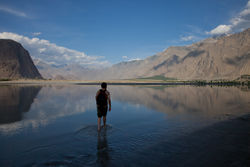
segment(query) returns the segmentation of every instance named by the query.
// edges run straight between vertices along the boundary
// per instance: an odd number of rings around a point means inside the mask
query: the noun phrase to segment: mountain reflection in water
[[[232,118],[246,113],[250,107],[249,101],[250,97],[249,89],[242,89],[235,87],[208,87],[180,86],[175,87],[157,86],[153,87],[141,86],[109,86],[109,89],[112,95],[112,100],[125,104],[130,104],[136,106],[142,106],[157,111],[166,113],[168,117],[178,117],[178,119],[205,119],[207,120],[216,118],[221,120],[228,118]],[[0,126],[0,130],[15,131],[16,127],[32,124],[33,128],[48,124],[51,121],[61,117],[64,117],[84,112],[88,110],[95,110],[95,101],[94,97],[96,92],[99,88],[98,86],[77,86],[72,85],[68,86],[0,86],[0,124],[6,124],[7,129],[3,126]],[[8,128],[8,123],[20,121],[24,119],[21,126],[20,122],[16,124],[11,124]],[[24,118],[24,112],[27,112],[32,109],[32,112],[26,113]]]
[[[190,166],[194,166],[200,155],[195,148],[204,150],[209,149],[202,143],[209,143],[205,140],[209,138],[210,143],[209,147],[214,156],[222,155],[234,146],[232,152],[241,155],[247,155],[245,149],[248,144],[239,134],[244,134],[244,126],[249,125],[247,117],[238,122],[242,127],[233,131],[226,129],[231,126],[230,122],[222,128],[213,125],[242,116],[250,114],[250,94],[248,88],[228,87],[221,87],[171,86],[115,86],[109,85],[107,89],[111,92],[112,104],[112,111],[107,114],[107,128],[97,132],[97,117],[95,99],[95,95],[100,86],[67,85],[21,86],[12,86],[0,86],[0,166],[127,166],[131,163],[136,166],[164,166],[169,162],[177,166],[179,162],[189,162]],[[217,150],[216,142],[224,143],[224,138],[228,138],[222,149]],[[204,158],[199,163],[202,167],[208,159]],[[232,142],[237,137],[239,144]],[[212,126],[209,131],[201,131]],[[231,157],[222,157],[222,159],[231,159]],[[204,155],[211,156],[204,151]]]
[[[250,96],[249,89],[243,89],[243,92],[240,88],[234,87],[208,87],[210,86],[202,87],[188,86],[166,87],[130,87],[112,87],[112,92],[114,92],[112,97],[116,100],[137,105],[142,105],[157,111],[163,112],[171,116],[179,116],[184,115],[186,116],[195,112],[195,116],[202,116],[208,119],[211,117],[219,117],[227,115],[236,116],[243,114],[248,110],[250,106],[249,102]]]
[[[11,122],[21,121],[23,112],[28,112],[32,103],[39,92],[41,88],[40,86],[32,87],[28,87],[10,86],[1,86],[0,89],[0,124],[13,123]]]

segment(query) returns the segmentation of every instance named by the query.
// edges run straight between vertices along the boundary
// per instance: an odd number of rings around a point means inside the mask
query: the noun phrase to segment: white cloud
[[[133,58],[128,60],[129,61],[138,61],[143,59],[137,58]]]
[[[244,8],[238,15],[231,19],[229,24],[227,25],[220,25],[215,28],[209,32],[207,32],[207,34],[214,35],[227,34],[233,32],[241,31],[245,29],[250,28],[250,0],[249,0],[247,4]]]
[[[45,62],[49,63],[53,62],[57,64],[78,64],[82,65],[86,67],[94,68],[102,66],[106,66],[110,65],[108,61],[103,60],[105,61],[98,60],[101,58],[99,57],[95,57],[89,56],[82,52],[74,50],[59,46],[47,40],[36,38],[31,38],[20,35],[13,33],[7,32],[4,32],[0,33],[0,39],[11,39],[16,41],[22,44],[24,48],[28,50],[30,54],[33,58],[39,59]]]
[[[122,56],[123,59],[128,59],[128,56]]]
[[[181,41],[190,41],[195,39],[195,36],[190,35],[190,36],[181,37]]]
[[[241,16],[244,16],[250,14],[250,7],[247,8],[240,13]]]
[[[231,25],[220,25],[218,26],[214,29],[210,31],[210,34],[215,35],[224,34],[228,34],[231,30]]]
[[[16,16],[23,17],[28,17],[27,14],[26,14],[23,12],[15,10],[5,6],[0,6],[0,11],[8,13]]]
[[[32,35],[34,36],[38,36],[42,34],[41,32],[33,32]]]

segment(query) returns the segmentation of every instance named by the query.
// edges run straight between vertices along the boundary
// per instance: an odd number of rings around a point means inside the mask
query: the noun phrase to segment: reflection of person
[[[101,164],[99,165],[106,167],[104,166],[109,166],[108,163],[110,158],[109,153],[108,143],[106,137],[106,129],[102,135],[102,133],[98,133],[97,151],[97,163]]]
[[[101,88],[103,89],[98,90],[96,94],[97,113],[98,119],[98,131],[100,131],[101,127],[101,119],[103,116],[103,124],[105,128],[106,125],[106,118],[108,106],[109,103],[109,111],[111,111],[111,103],[110,94],[108,90],[107,92],[107,83],[103,82],[101,85]]]

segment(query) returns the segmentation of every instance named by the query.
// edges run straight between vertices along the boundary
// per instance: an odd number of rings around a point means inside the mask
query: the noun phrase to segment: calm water
[[[100,86],[61,85],[35,86],[13,86],[7,85],[0,88],[0,166],[113,166],[167,166],[168,162],[174,166],[178,166],[179,159],[175,160],[175,156],[184,151],[188,151],[195,143],[190,142],[185,144],[186,137],[191,135],[196,132],[224,121],[230,120],[234,118],[250,114],[250,94],[249,89],[245,88],[229,87],[206,87],[184,86],[173,87],[151,86],[109,86],[108,88],[111,93],[112,101],[112,111],[107,113],[107,129],[102,129],[100,133],[97,132],[97,118],[95,102],[95,94]],[[213,133],[221,133],[216,131]]]

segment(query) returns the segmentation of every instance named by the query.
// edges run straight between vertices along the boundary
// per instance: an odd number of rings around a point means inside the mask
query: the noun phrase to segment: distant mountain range
[[[159,75],[168,78],[173,78],[185,80],[202,79],[234,79],[244,74],[250,74],[250,28],[240,33],[217,38],[209,38],[197,43],[188,46],[170,47],[164,51],[156,55],[147,58],[143,60],[128,62],[123,62],[115,65],[108,69],[107,70],[106,74],[113,78],[119,78],[123,79],[128,78],[134,78],[158,76]]]
[[[185,80],[193,80],[200,79],[204,80],[227,79],[235,79],[241,76],[241,75],[250,74],[250,28],[242,32],[219,37],[209,38],[191,45],[185,46],[170,47],[164,51],[149,57],[143,60],[137,60],[119,63],[104,69],[89,69],[77,64],[71,64],[57,65],[44,62],[42,60],[34,59],[34,63],[44,78],[50,79],[71,80],[78,79],[83,80],[124,79],[147,78],[152,78],[157,77],[168,79],[166,78]],[[41,78],[41,76],[35,67],[27,51],[22,48],[20,44],[10,40],[0,40],[0,78],[6,78],[4,77],[15,78],[23,77],[28,78]]]
[[[34,78],[38,79],[42,79],[41,75],[35,66],[27,50],[24,49],[21,44],[9,39],[0,39],[0,79],[13,79],[30,78],[34,79]]]
[[[34,63],[38,69],[41,73],[43,77],[47,79],[66,80],[77,80],[89,78],[90,80],[92,74],[96,74],[96,70],[92,70],[84,67],[78,64],[66,64],[60,65],[50,64],[43,61],[42,60],[34,59]],[[96,76],[93,76],[93,80],[94,78]]]
[[[48,64],[36,61],[35,63],[41,73],[45,78],[60,79],[82,79],[89,80],[112,79],[128,79],[161,76],[167,78],[174,78],[184,80],[207,79],[205,80],[220,79],[235,79],[240,76],[246,74],[250,74],[250,28],[239,33],[206,39],[188,46],[184,46],[170,47],[164,51],[155,55],[149,57],[145,59],[119,63],[107,68],[99,70],[91,70],[78,65],[67,65],[60,67],[54,67]]]

